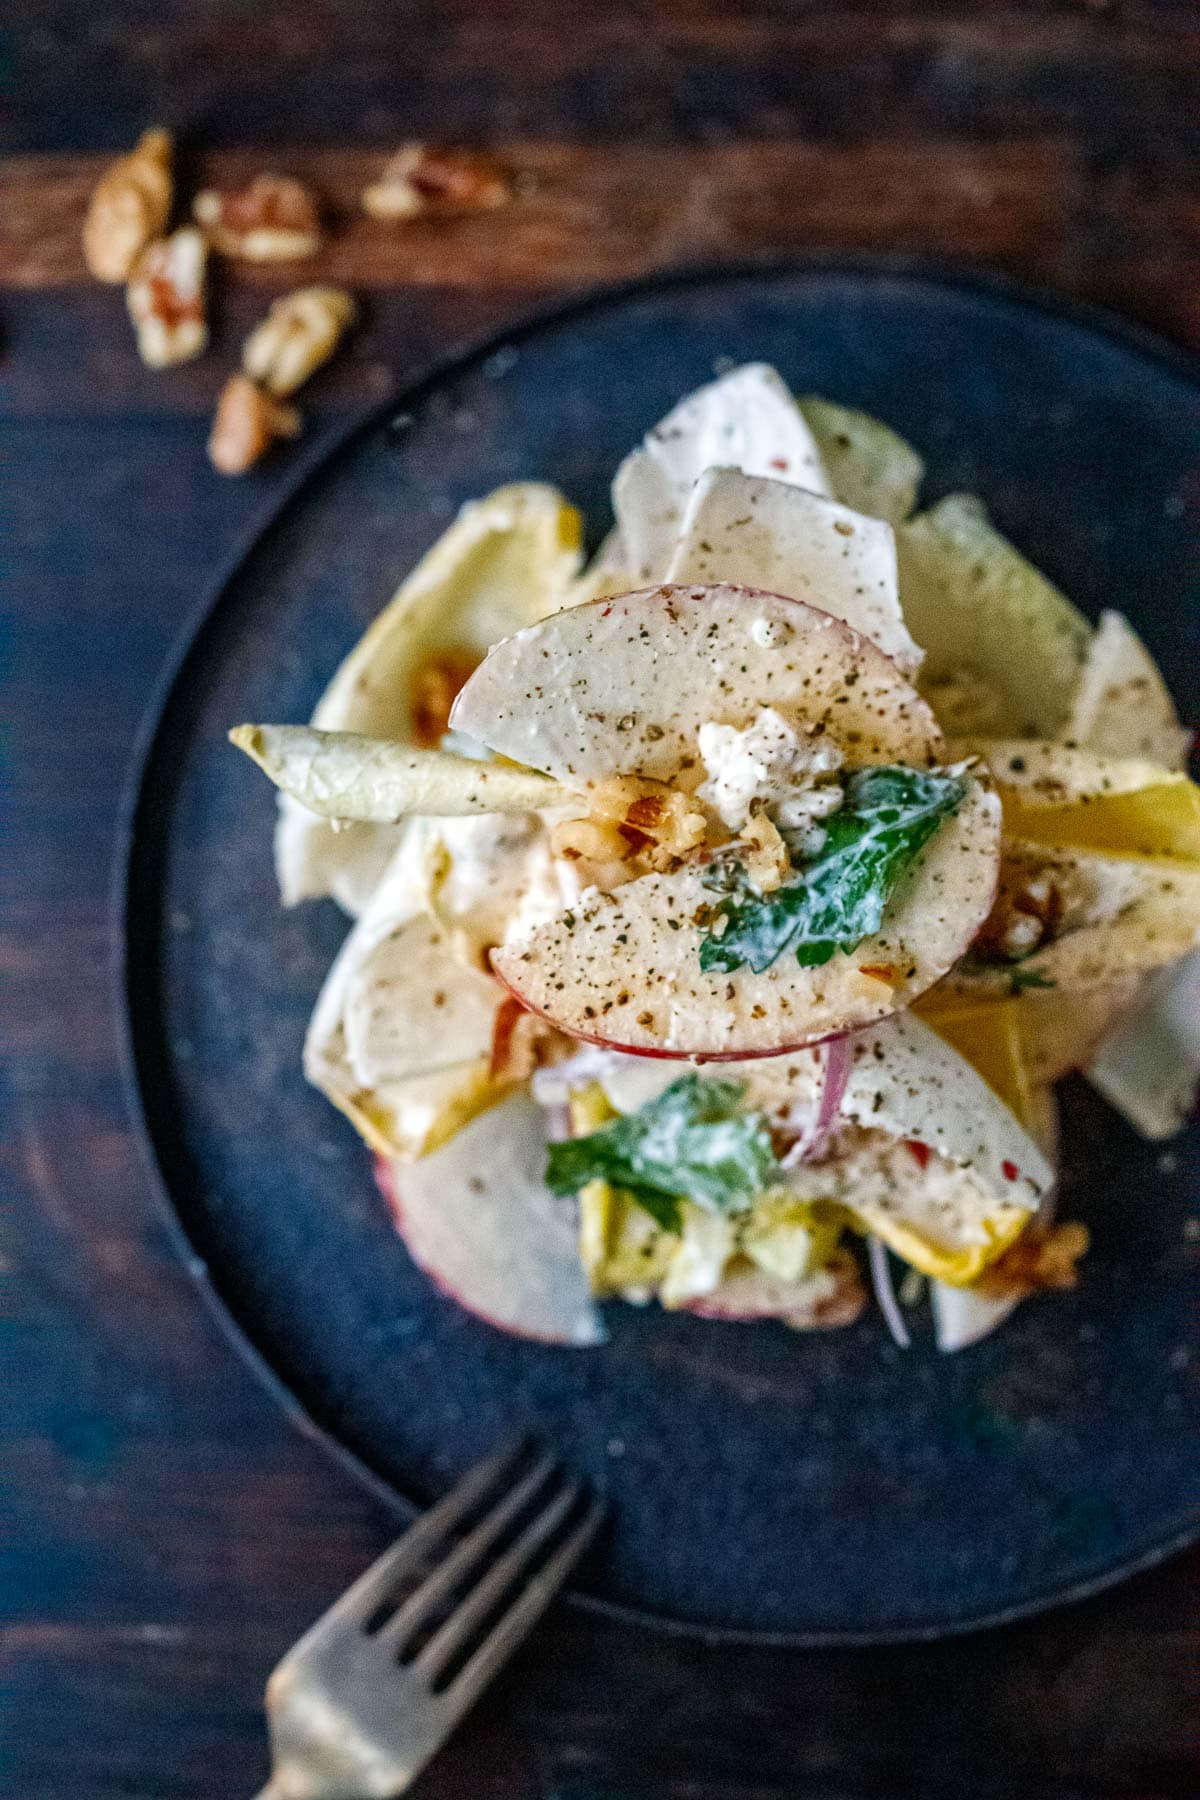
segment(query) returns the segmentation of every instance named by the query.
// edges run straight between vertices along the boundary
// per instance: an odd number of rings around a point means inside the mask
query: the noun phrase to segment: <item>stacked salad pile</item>
[[[305,1070],[376,1151],[380,1182],[413,1258],[448,1294],[501,1329],[566,1344],[598,1342],[608,1296],[725,1320],[775,1319],[797,1329],[848,1325],[864,1310],[869,1281],[898,1340],[927,1291],[941,1348],[975,1342],[1031,1293],[1074,1285],[1087,1231],[1054,1215],[1057,1078],[1081,1068],[1146,1135],[1167,1136],[1189,1111],[1199,1063],[1200,792],[1185,776],[1186,741],[1159,669],[1118,612],[1093,626],[993,528],[979,500],[958,494],[916,513],[921,458],[882,423],[824,400],[796,400],[772,368],[748,364],[684,399],[616,471],[611,534],[584,568],[579,514],[552,486],[518,483],[467,506],[345,660],[307,725],[240,725],[231,736],[282,789],[275,853],[284,903],[332,895],[355,920],[321,992],[305,1043]]]

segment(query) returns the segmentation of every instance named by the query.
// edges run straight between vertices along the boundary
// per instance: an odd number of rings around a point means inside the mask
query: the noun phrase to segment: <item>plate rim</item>
[[[818,251],[681,265],[551,300],[522,312],[508,324],[460,341],[307,458],[252,516],[171,642],[134,732],[118,797],[106,912],[112,934],[109,991],[115,1017],[120,1086],[127,1120],[155,1213],[221,1336],[296,1430],[405,1527],[420,1506],[311,1412],[255,1337],[254,1327],[214,1278],[176,1203],[145,1097],[146,1026],[137,1022],[139,994],[153,991],[147,958],[135,948],[132,925],[144,882],[139,860],[151,765],[163,724],[210,623],[263,539],[346,452],[445,383],[506,348],[634,298],[679,287],[833,275],[863,281],[906,280],[1030,310],[1104,338],[1200,390],[1200,356],[1093,302],[1059,294],[1007,274],[945,259],[885,253],[853,255]],[[860,1648],[935,1642],[993,1629],[1085,1601],[1200,1542],[1199,1505],[1190,1521],[1140,1551],[1062,1586],[1041,1589],[1017,1603],[949,1619],[863,1629],[774,1630],[747,1626],[708,1625],[569,1587],[563,1598],[579,1612],[699,1644],[784,1650]]]

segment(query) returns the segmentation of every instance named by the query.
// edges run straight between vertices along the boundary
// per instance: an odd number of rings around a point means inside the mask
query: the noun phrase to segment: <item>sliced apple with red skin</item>
[[[874,1023],[907,1005],[958,961],[991,908],[995,890],[999,840],[999,807],[993,795],[973,783],[957,814],[943,823],[901,879],[888,904],[881,930],[820,967],[803,967],[787,952],[765,971],[704,972],[700,965],[700,946],[708,932],[713,898],[700,867],[690,865],[673,874],[644,876],[607,894],[595,894],[576,908],[491,953],[496,974],[524,1004],[573,1037],[644,1055],[721,1060],[778,1053]]]
[[[659,588],[575,608],[498,645],[462,691],[451,722],[505,755],[574,783],[625,772],[696,786],[705,775],[696,744],[701,726],[712,721],[743,727],[765,705],[782,708],[838,745],[848,767],[885,763],[923,766],[936,762],[944,744],[930,712],[888,658],[852,628],[813,607],[759,591],[723,585]],[[495,971],[521,1001],[573,1036],[642,1054],[709,1059],[769,1055],[875,1022],[907,1004],[958,960],[991,907],[998,868],[1000,809],[995,796],[971,779],[962,803],[918,855],[892,895],[882,930],[817,969],[784,955],[766,971],[704,972],[699,949],[710,928],[713,901],[700,865],[643,877],[582,904],[492,952]]]
[[[505,1332],[544,1342],[583,1347],[600,1342],[604,1336],[579,1258],[576,1208],[550,1192],[545,1183],[546,1142],[544,1114],[528,1096],[518,1093],[465,1126],[444,1147],[412,1164],[379,1157],[376,1164],[377,1181],[412,1259],[443,1293],[476,1317]]]
[[[697,753],[698,731],[707,721],[744,726],[765,706],[797,716],[841,748],[848,766],[897,763],[924,767],[940,761],[945,742],[931,710],[883,651],[851,627],[811,605],[753,589],[722,584],[707,586],[666,585],[576,606],[512,636],[496,646],[458,694],[450,725],[512,760],[574,784],[626,772],[695,788],[705,775]]]

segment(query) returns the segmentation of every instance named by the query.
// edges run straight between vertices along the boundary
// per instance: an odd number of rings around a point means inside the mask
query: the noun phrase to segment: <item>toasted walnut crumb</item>
[[[1080,1222],[1065,1222],[1047,1227],[1032,1225],[989,1267],[979,1284],[981,1291],[995,1296],[1022,1295],[1041,1289],[1069,1289],[1077,1286],[1078,1276],[1076,1265],[1089,1247],[1089,1231]]]
[[[364,209],[374,218],[396,223],[432,213],[459,213],[493,209],[506,203],[512,194],[511,182],[501,166],[487,153],[412,142],[403,146],[386,164],[378,182],[367,187],[361,196]]]
[[[243,349],[243,370],[279,398],[290,396],[327,361],[357,314],[353,298],[342,290],[325,287],[302,288],[274,303],[265,319],[248,338]]]
[[[590,785],[589,802],[595,816],[617,829],[624,843],[624,856],[638,858],[646,869],[668,870],[705,841],[707,819],[692,798],[664,783],[636,776],[613,776]]]
[[[749,880],[763,894],[774,892],[793,870],[786,845],[777,828],[764,811],[752,813],[737,840],[739,859],[743,861]]]
[[[227,193],[209,189],[198,193],[192,205],[195,222],[205,230],[214,248],[224,255],[254,261],[296,260],[315,255],[321,246],[320,213],[316,195],[307,185],[293,178],[267,173],[258,175],[240,192]]]
[[[219,399],[208,447],[209,459],[222,474],[235,475],[245,472],[256,463],[276,440],[298,436],[302,426],[301,416],[295,408],[280,403],[243,375],[235,373],[226,384]]]
[[[873,1004],[889,1005],[893,999],[894,987],[892,982],[881,978],[878,973],[872,972],[879,966],[871,965],[866,967],[850,968],[846,975],[847,988],[857,998]]]
[[[207,246],[202,233],[193,227],[185,227],[148,245],[137,260],[127,290],[127,306],[136,330],[139,354],[148,366],[159,368],[187,361],[203,352],[209,339],[204,311]]]
[[[551,832],[551,845],[555,854],[569,861],[595,864],[622,863],[630,860],[628,845],[614,825],[587,818],[564,821],[555,825]]]
[[[147,245],[162,235],[171,209],[173,146],[171,135],[160,127],[144,132],[133,151],[114,162],[103,174],[92,194],[82,233],[84,255],[89,272],[103,282],[118,284],[128,280],[135,263]]]

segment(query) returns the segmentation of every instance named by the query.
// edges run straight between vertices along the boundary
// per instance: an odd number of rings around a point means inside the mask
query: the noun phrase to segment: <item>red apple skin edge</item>
[[[403,1203],[389,1159],[376,1155],[373,1160],[376,1183],[387,1205],[395,1230],[405,1244],[414,1263],[437,1291],[469,1315],[506,1336],[550,1346],[560,1346],[571,1343],[569,1339],[520,1330],[509,1323],[498,1320],[470,1304],[442,1278],[439,1272],[420,1260],[412,1250],[405,1233]]]
[[[554,1347],[561,1347],[570,1340],[516,1329],[471,1306],[434,1271],[414,1257],[414,1262],[436,1290],[470,1316],[508,1337]],[[736,1324],[754,1324],[771,1323],[787,1315],[756,1312],[740,1312],[726,1306],[707,1304],[702,1300],[678,1309],[682,1314],[709,1322]],[[403,1207],[390,1164],[386,1158],[376,1156],[374,1160],[376,1181],[388,1207],[396,1231],[408,1247],[404,1234]]]
[[[841,1036],[851,1035],[853,1031],[868,1029],[896,1012],[906,1010],[920,995],[916,994],[904,1005],[845,1031],[832,1031],[768,1049],[732,1049],[715,1052],[695,1052],[684,1049],[649,1048],[642,1046],[630,1046],[603,1036],[574,1031],[566,1035],[580,1042],[651,1060],[689,1061],[701,1064],[756,1060],[795,1053]],[[492,976],[525,1010],[543,1018],[557,1029],[561,1029],[550,1015],[533,1005],[506,979],[492,962],[491,969]],[[987,912],[991,913],[999,886],[999,862]],[[973,938],[963,944],[962,953],[967,951]]]
[[[768,1049],[752,1050],[728,1050],[716,1052],[696,1052],[684,1049],[650,1048],[626,1045],[617,1040],[575,1031],[564,1033],[573,1040],[648,1060],[686,1061],[701,1064],[757,1060],[796,1053],[837,1037],[850,1035],[846,1032],[827,1032],[823,1036],[807,1038],[799,1042]],[[524,1010],[544,1019],[558,1030],[562,1029],[551,1016],[531,1004],[493,965],[491,971],[494,978],[520,1005]],[[854,1029],[868,1029],[875,1020]]]

